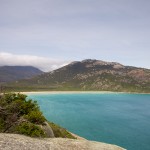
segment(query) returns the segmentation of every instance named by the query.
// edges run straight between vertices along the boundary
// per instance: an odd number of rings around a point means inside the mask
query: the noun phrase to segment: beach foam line
[[[32,91],[28,92],[19,92],[26,95],[33,94],[89,94],[87,93],[92,94],[150,94],[150,93],[143,93],[129,92],[121,92],[107,91]]]

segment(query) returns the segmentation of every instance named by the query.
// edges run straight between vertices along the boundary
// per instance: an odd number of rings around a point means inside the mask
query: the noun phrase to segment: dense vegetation
[[[74,138],[68,131],[62,128],[55,124],[47,121],[40,110],[38,105],[36,101],[32,101],[31,99],[28,100],[26,95],[25,95],[18,93],[19,94],[11,93],[7,93],[9,94],[4,94],[0,95],[0,132],[11,133],[15,133],[27,135],[33,137],[48,137],[48,136],[44,129],[44,125],[45,127],[47,123],[48,122],[50,127],[51,127],[55,137]]]

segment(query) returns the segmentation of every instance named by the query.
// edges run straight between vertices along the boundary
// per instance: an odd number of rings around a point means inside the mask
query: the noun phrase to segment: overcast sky
[[[55,69],[72,61],[87,59],[97,59],[107,61],[113,61],[123,63],[121,64],[141,67],[150,68],[150,0],[0,0],[0,65],[33,65],[45,71]]]

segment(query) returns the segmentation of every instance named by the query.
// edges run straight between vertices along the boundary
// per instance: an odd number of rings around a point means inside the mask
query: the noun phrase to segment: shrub
[[[7,93],[9,94],[4,94],[4,95],[0,97],[0,106],[3,108],[7,108],[7,111],[12,112],[14,112],[14,109],[16,113],[17,111],[19,115],[25,115],[32,111],[40,111],[36,101],[28,100],[25,98],[28,96],[18,93],[19,94],[11,93]]]
[[[45,118],[40,111],[39,107],[36,101],[34,101],[26,99],[27,96],[19,93],[18,94],[12,93],[8,93],[0,96],[0,131],[3,132],[13,132],[15,127],[18,123],[18,120],[20,123],[20,118],[23,118],[23,120],[27,119],[27,122],[29,122],[37,124],[43,124],[46,119]],[[25,124],[23,124],[24,126],[25,128]],[[36,133],[35,134],[36,136]]]
[[[33,123],[24,122],[22,123],[18,126],[16,127],[16,131],[21,134],[27,135],[33,137],[45,137],[45,135],[42,129],[38,126],[33,124]]]
[[[38,125],[44,125],[44,123],[46,120],[39,108],[39,107],[36,101],[34,101],[26,99],[27,96],[19,93],[17,94],[13,93],[10,93],[6,94],[0,95],[0,132],[18,133],[21,134],[27,135],[33,137],[46,137],[46,134],[44,133],[44,129],[43,129]],[[54,133],[55,137],[72,138],[74,138],[67,130],[58,126],[53,123],[49,123]]]
[[[31,122],[37,124],[43,124],[46,120],[44,116],[43,117],[42,112],[38,111],[30,111],[32,112],[28,113],[29,114],[25,116],[26,119]]]
[[[65,129],[51,122],[48,122],[52,129],[54,133],[55,137],[59,137],[66,138],[76,139],[74,136]]]
[[[32,111],[40,111],[36,101],[28,100],[29,101],[25,100],[20,106],[19,111],[20,109],[20,114],[22,115],[26,115]]]

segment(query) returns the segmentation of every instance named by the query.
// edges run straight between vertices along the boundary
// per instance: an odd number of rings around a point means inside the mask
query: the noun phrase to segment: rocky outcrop
[[[40,125],[40,126],[44,132],[46,136],[47,137],[51,138],[55,137],[52,129],[46,120],[44,123],[44,127],[43,125]]]
[[[124,149],[115,145],[112,145],[98,142],[90,141],[83,139],[82,140],[76,139],[78,140],[63,138],[33,138],[22,135],[16,134],[8,134],[0,133],[0,149],[5,150],[124,150]]]

